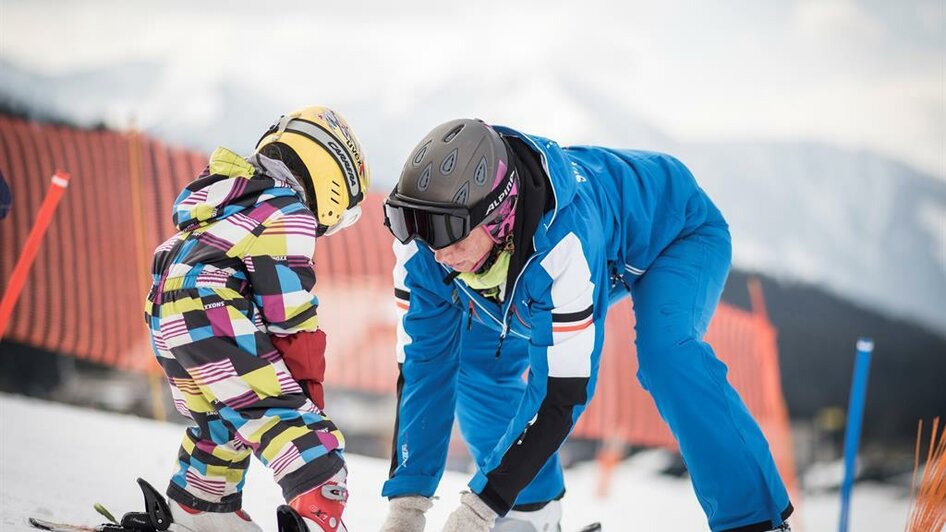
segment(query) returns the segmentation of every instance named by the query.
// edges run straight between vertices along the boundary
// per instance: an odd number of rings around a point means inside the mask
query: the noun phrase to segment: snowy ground
[[[102,522],[91,506],[99,501],[115,513],[141,508],[141,497],[134,478],[140,476],[162,489],[167,480],[182,432],[180,426],[0,394],[0,528],[3,532],[30,531],[25,519],[31,515],[90,524]],[[687,481],[657,475],[663,456],[660,452],[639,454],[616,469],[611,497],[603,500],[594,496],[598,479],[597,468],[591,464],[566,471],[569,492],[564,502],[566,530],[577,529],[591,521],[601,521],[607,531],[685,531],[706,530],[704,518]],[[378,494],[389,469],[385,460],[349,455],[351,499],[345,520],[353,532],[378,530],[386,510],[386,503]],[[896,491],[882,486],[858,485],[854,503],[852,530],[863,532],[903,530],[908,504]],[[282,502],[278,491],[265,470],[255,463],[250,469],[244,506],[266,530],[274,531],[273,509]],[[808,531],[833,530],[837,525],[837,497],[833,494],[805,497],[796,527]],[[438,530],[456,502],[468,476],[447,472],[440,487],[440,499],[430,513],[428,530]]]

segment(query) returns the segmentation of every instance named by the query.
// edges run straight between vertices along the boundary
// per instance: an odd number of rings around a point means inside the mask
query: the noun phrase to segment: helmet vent
[[[417,186],[420,191],[426,191],[430,183],[431,175],[431,163],[428,164],[421,174],[418,179]]]
[[[464,128],[464,124],[461,124],[451,130],[443,137],[442,142],[447,143],[451,142],[460,132]]]
[[[415,154],[412,161],[414,166],[419,166],[423,160],[433,140],[429,140],[421,146]]]
[[[453,199],[453,203],[462,205],[466,205],[469,197],[470,187],[470,181],[465,181],[463,185],[458,189]]]
[[[487,179],[488,173],[488,165],[487,160],[484,155],[480,160],[474,172],[474,176],[473,177],[475,184],[481,186],[485,184]]]
[[[440,167],[440,171],[442,175],[448,175],[455,169],[458,151],[457,147],[448,154],[448,155],[441,163]]]

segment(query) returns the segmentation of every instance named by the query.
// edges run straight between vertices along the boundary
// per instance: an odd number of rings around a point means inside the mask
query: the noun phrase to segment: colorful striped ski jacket
[[[603,340],[605,315],[610,304],[627,295],[627,287],[673,241],[697,229],[716,209],[682,163],[665,154],[584,146],[562,148],[551,140],[496,126],[501,135],[521,141],[538,155],[554,199],[532,236],[533,250],[516,278],[508,281],[502,305],[485,298],[458,279],[444,280],[450,270],[436,262],[429,246],[416,240],[404,246],[395,240],[394,288],[399,310],[397,357],[400,368],[398,414],[391,473],[382,494],[389,497],[408,494],[433,495],[443,471],[452,416],[446,419],[439,412],[453,408],[450,392],[455,382],[463,324],[473,319],[493,328],[500,343],[508,334],[528,341],[529,370],[526,390],[512,420],[483,467],[479,467],[469,486],[502,516],[511,506],[520,492],[559,448],[593,395]]]
[[[170,290],[202,286],[232,289],[252,300],[258,310],[257,328],[269,334],[286,335],[318,329],[318,298],[311,292],[316,282],[312,261],[315,249],[317,221],[294,190],[298,185],[283,163],[260,156],[253,159],[254,165],[225,148],[217,148],[204,172],[184,189],[175,202],[173,218],[179,232],[156,249],[152,268],[153,286],[149,299],[150,304],[161,305],[161,294]],[[247,344],[246,351],[255,352],[255,347]]]

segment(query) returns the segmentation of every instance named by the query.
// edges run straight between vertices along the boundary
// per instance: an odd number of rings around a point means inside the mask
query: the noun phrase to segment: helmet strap
[[[339,221],[335,224],[331,226],[319,226],[325,228],[321,234],[325,236],[330,236],[354,224],[360,217],[362,213],[361,205],[357,205],[344,211]]]
[[[510,196],[515,188],[517,173],[514,165],[510,165],[508,170],[501,183],[470,209],[470,224],[472,228],[480,225],[499,209]]]

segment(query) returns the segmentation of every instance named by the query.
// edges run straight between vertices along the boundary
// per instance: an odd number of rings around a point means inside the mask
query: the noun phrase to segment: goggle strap
[[[476,227],[485,221],[495,210],[499,208],[510,195],[514,187],[515,181],[515,176],[517,175],[515,155],[508,143],[505,142],[508,156],[506,173],[503,180],[500,185],[491,191],[479,202],[470,209],[470,229]]]

